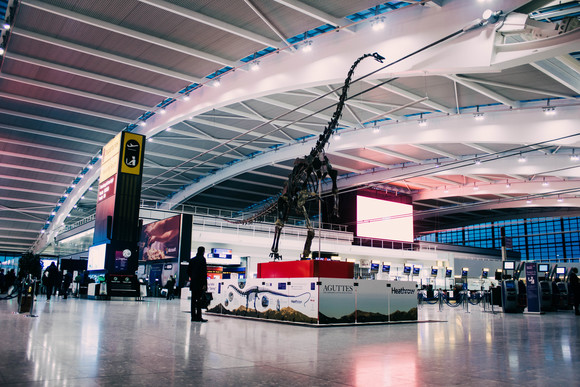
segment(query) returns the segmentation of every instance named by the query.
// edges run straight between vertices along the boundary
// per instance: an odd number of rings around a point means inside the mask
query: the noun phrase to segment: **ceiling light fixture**
[[[148,124],[144,121],[141,121],[139,124],[140,126],[144,127]]]
[[[475,164],[478,165],[482,164],[481,163],[481,160],[478,158],[475,159]]]
[[[371,26],[374,31],[379,31],[384,29],[385,27],[385,18],[383,17],[377,17],[372,20],[371,21]]]
[[[580,158],[576,153],[575,155],[574,150],[573,148],[572,153],[570,156],[570,160],[572,161],[576,161],[580,160]]]
[[[0,55],[3,55],[5,51],[3,47],[1,45],[0,47]]]
[[[427,125],[427,120],[425,119],[423,119],[423,115],[421,112],[420,117],[420,119],[418,121],[418,125],[421,127],[426,127]]]
[[[258,71],[260,68],[260,61],[254,60],[250,65],[250,69],[253,71]]]
[[[554,107],[546,106],[548,107],[543,107],[543,113],[549,116],[557,114],[556,113],[555,107]]]
[[[560,197],[558,197],[557,201],[561,203],[562,201],[563,203],[564,199]]]
[[[380,132],[380,128],[378,126],[374,126],[373,129],[373,133],[375,133],[375,134]]]
[[[528,204],[531,204],[533,202],[531,201],[533,200],[530,199],[526,200],[527,205]]]
[[[166,109],[163,108],[159,110],[160,114],[165,114],[166,113]]]
[[[10,28],[10,24],[6,21],[5,20],[2,24],[2,28],[5,30],[9,30]]]
[[[505,184],[506,188],[510,188],[511,187],[511,183],[510,185],[509,180],[506,180],[506,186]]]
[[[482,17],[483,21],[492,24],[496,23],[498,21],[499,17],[502,13],[502,11],[495,11],[495,12],[489,9],[487,9],[483,12]]]
[[[221,86],[221,82],[220,78],[217,78],[212,81],[212,85],[213,87],[217,87]]]
[[[479,106],[476,107],[476,112],[474,114],[474,119],[478,121],[480,121],[484,119],[484,113],[479,111]]]
[[[555,107],[551,106],[550,105],[550,100],[548,97],[546,106],[542,108],[545,115],[552,116],[550,115],[555,115],[556,113]]]
[[[549,186],[549,182],[545,180],[545,179],[544,177],[542,184],[542,186],[547,187]]]
[[[523,163],[525,163],[527,161],[526,157],[521,154],[520,155],[518,159],[518,162]]]
[[[312,40],[305,40],[302,47],[302,52],[307,53],[312,51]]]
[[[479,190],[479,188],[474,181],[474,185],[473,190],[475,191]]]

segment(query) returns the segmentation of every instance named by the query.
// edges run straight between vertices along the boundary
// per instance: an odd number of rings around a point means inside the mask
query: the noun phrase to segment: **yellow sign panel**
[[[124,173],[139,175],[141,171],[141,167],[143,155],[144,136],[128,132],[125,132],[124,135],[122,149],[121,172]]]
[[[102,152],[101,164],[100,177],[99,182],[103,182],[118,172],[119,164],[119,159],[121,139],[122,133],[120,133],[117,135],[103,147]]]

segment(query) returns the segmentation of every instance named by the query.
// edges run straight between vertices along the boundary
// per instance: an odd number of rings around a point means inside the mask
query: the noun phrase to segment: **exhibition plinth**
[[[208,308],[208,313],[212,314],[271,320],[315,326],[324,325],[336,325],[366,323],[387,323],[408,321],[417,322],[417,282],[408,281],[358,280],[339,278],[306,277],[294,278],[279,278],[219,279],[208,279],[208,290],[214,296]]]
[[[257,278],[302,278],[309,277],[332,278],[337,278],[352,279],[354,276],[354,263],[349,262],[314,260],[302,260],[298,261],[278,261],[262,263],[258,264]]]

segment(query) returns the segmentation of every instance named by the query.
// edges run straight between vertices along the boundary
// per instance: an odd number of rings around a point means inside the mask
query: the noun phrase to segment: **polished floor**
[[[409,324],[312,328],[207,315],[208,323],[191,323],[189,314],[180,311],[179,300],[150,299],[141,302],[125,301],[100,301],[54,298],[48,304],[41,295],[33,311],[37,318],[18,314],[16,300],[0,300],[0,386],[335,386],[499,386],[520,385],[537,386],[580,386],[580,319],[571,311],[542,315],[510,315],[486,313],[480,306],[470,306],[469,310],[445,307],[441,312],[437,306],[420,306],[419,320],[442,320],[438,322]]]

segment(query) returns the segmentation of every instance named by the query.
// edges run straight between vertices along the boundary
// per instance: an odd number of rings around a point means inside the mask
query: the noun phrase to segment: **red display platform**
[[[354,263],[348,262],[314,260],[302,260],[298,261],[287,261],[259,263],[257,277],[260,278],[292,278],[309,277],[332,278],[337,278],[352,279],[354,275]]]

